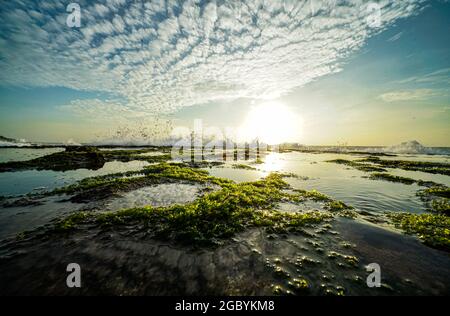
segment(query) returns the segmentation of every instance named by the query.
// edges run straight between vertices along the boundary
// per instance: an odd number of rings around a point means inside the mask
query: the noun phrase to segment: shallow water
[[[14,161],[24,161],[33,159],[41,157],[50,154],[58,152],[64,151],[64,148],[44,148],[40,149],[24,148],[0,148],[0,163]]]
[[[250,170],[234,169],[229,166],[224,167],[219,167],[205,168],[209,173],[211,175],[216,177],[225,178],[232,180],[238,183],[245,182],[249,182],[258,180],[269,174],[266,172]]]
[[[408,294],[449,294],[449,254],[425,246],[415,238],[358,220],[336,219],[327,231],[325,223],[313,228],[306,228],[303,235],[270,236],[261,229],[252,229],[239,234],[216,249],[197,250],[147,238],[146,232],[132,226],[106,232],[99,227],[77,230],[63,238],[50,238],[43,241],[27,240],[17,248],[5,246],[15,234],[41,226],[77,210],[84,209],[103,211],[148,205],[159,206],[189,203],[204,193],[205,186],[180,183],[169,183],[146,187],[111,197],[104,201],[79,204],[62,201],[66,196],[43,198],[43,204],[0,209],[0,256],[1,284],[7,284],[0,293],[65,294],[68,290],[64,282],[58,283],[60,279],[65,280],[65,262],[81,263],[87,277],[80,294],[166,294],[170,295],[205,294],[269,295],[273,293],[273,284],[286,288],[289,280],[296,277],[306,279],[310,285],[309,294],[322,295],[328,290],[336,291],[341,286],[347,295]],[[293,152],[281,154],[272,153],[264,157],[264,163],[237,161],[254,167],[258,170],[233,169],[231,161],[220,167],[205,168],[214,176],[228,178],[238,182],[255,181],[274,171],[293,173],[300,177],[285,178],[295,189],[314,189],[345,202],[359,210],[374,212],[395,211],[423,212],[426,205],[415,195],[420,186],[367,179],[368,173],[325,161],[335,159],[355,160],[364,156],[340,154],[312,154]],[[12,173],[0,173],[0,195],[24,194],[40,187],[47,189],[69,184],[86,177],[131,170],[140,170],[149,163],[134,161],[128,163],[110,162],[97,171],[82,169],[64,172],[44,171],[27,171]],[[383,267],[382,279],[390,286],[371,290],[362,281],[366,275],[364,265],[375,261]],[[393,169],[388,173],[450,185],[449,176]],[[279,210],[285,212],[300,212],[314,209],[323,210],[323,203],[308,201],[302,204],[280,203]],[[339,266],[341,258],[329,259],[330,251],[359,257],[358,267]],[[273,272],[276,267],[282,268],[290,277],[283,278]],[[447,156],[432,156],[433,161],[449,161]],[[30,157],[28,148],[21,158]],[[394,159],[401,160],[405,157],[398,155]],[[21,149],[14,153],[20,156]]]
[[[0,239],[14,236],[21,232],[31,230],[37,227],[47,224],[54,219],[63,217],[68,214],[83,208],[86,206],[82,204],[77,204],[66,201],[62,202],[65,196],[59,196],[55,197],[49,197],[42,200],[42,204],[35,205],[0,208]]]
[[[26,194],[33,191],[44,190],[49,190],[75,183],[75,182],[88,177],[104,175],[112,173],[131,171],[137,171],[150,164],[144,161],[135,161],[125,162],[113,161],[105,163],[103,167],[97,170],[80,169],[65,171],[58,171],[44,170],[40,171],[36,170],[30,170],[14,172],[8,172],[0,173],[0,196],[12,196]]]
[[[337,154],[324,154],[291,152],[292,153],[271,153],[264,157],[264,163],[256,165],[252,162],[238,161],[238,163],[247,163],[258,170],[251,170],[234,169],[230,166],[235,162],[229,162],[223,167],[206,168],[213,176],[226,178],[239,182],[255,181],[266,176],[272,171],[289,172],[308,179],[287,178],[287,180],[294,188],[311,190],[315,189],[332,197],[343,201],[361,210],[378,212],[391,211],[423,212],[426,208],[422,201],[416,196],[416,192],[421,188],[416,185],[407,185],[377,180],[371,180],[366,178],[368,174],[343,165],[325,162],[329,160],[336,159],[356,160],[364,156],[359,155]],[[103,175],[110,173],[139,170],[149,163],[141,161],[121,162],[107,162],[100,170],[94,170],[81,169],[62,172],[56,171],[38,171],[34,170],[0,173],[0,196],[12,196],[24,194],[38,190],[49,190],[70,184],[87,177]],[[45,149],[12,148],[0,149],[2,160],[25,160],[61,150],[57,148]],[[391,169],[390,174],[441,183],[450,186],[450,176],[437,175],[420,172]],[[444,162],[448,161],[448,156],[406,155],[399,155],[395,157],[383,157],[383,159],[400,159],[437,161]],[[148,155],[159,155],[161,152],[152,152]]]
[[[123,194],[121,197],[112,199],[105,203],[105,207],[108,211],[112,211],[129,208],[148,206],[163,207],[175,204],[185,204],[193,201],[200,195],[201,191],[206,186],[197,185],[174,183],[170,183],[168,184],[162,184],[146,187]]]
[[[341,200],[359,210],[371,212],[400,211],[415,213],[420,213],[426,211],[427,207],[416,194],[421,187],[414,185],[407,185],[400,183],[395,183],[379,180],[371,180],[367,178],[368,173],[343,165],[331,163],[325,161],[336,159],[356,160],[363,157],[358,155],[334,154],[316,154],[293,152],[289,153],[272,153],[266,156],[263,164],[248,164],[259,170],[248,170],[232,169],[230,163],[224,167],[208,169],[212,175],[227,178],[238,182],[255,181],[274,171],[280,172],[293,173],[301,177],[300,179],[294,178],[289,178],[285,180],[295,188],[309,190],[315,189],[335,199]],[[445,175],[437,175],[420,172],[392,169],[388,171],[391,174],[440,183],[450,186],[450,177]],[[433,156],[433,161],[446,162],[446,156],[437,157]],[[398,155],[395,159],[401,160],[404,156]],[[303,177],[309,178],[305,181]]]

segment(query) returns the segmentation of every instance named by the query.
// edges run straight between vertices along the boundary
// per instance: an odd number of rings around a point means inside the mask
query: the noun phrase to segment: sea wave
[[[105,139],[103,140],[99,140],[88,143],[88,145],[97,146],[103,146],[126,147],[132,147],[153,146],[168,146],[172,145],[172,142],[168,141],[151,141],[144,139]]]
[[[384,148],[384,152],[390,153],[401,154],[415,154],[438,155],[450,155],[450,148],[442,147],[426,147],[421,144],[417,141],[413,140],[413,141],[404,142],[400,144],[392,146],[386,147]]]
[[[0,141],[0,147],[27,147],[32,146],[32,144],[27,142],[16,142]]]

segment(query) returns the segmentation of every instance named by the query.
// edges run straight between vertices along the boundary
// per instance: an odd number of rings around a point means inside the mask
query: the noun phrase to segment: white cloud
[[[441,95],[438,91],[431,89],[415,89],[413,90],[404,90],[394,91],[380,95],[381,99],[386,102],[409,101],[420,101],[429,99],[429,98]]]
[[[394,83],[403,84],[446,84],[444,83],[450,84],[450,68],[442,68],[444,69],[439,69],[434,71],[430,73],[422,74],[424,75],[410,77],[396,82]]]
[[[111,102],[104,102],[106,106],[130,116],[132,112],[155,114],[172,112],[183,107],[219,100],[242,98],[276,98],[324,75],[340,71],[342,60],[363,45],[370,36],[386,28],[400,18],[416,13],[422,1],[403,1],[385,0],[379,1],[382,8],[382,29],[369,28],[366,22],[366,1],[315,1],[313,12],[309,1],[268,1],[260,0],[216,2],[212,0],[202,8],[197,0],[188,0],[181,4],[176,0],[156,1],[132,1],[116,0],[93,4],[89,1],[80,1],[82,12],[82,29],[70,29],[65,24],[66,13],[64,5],[41,1],[36,3],[11,1],[3,4],[0,19],[2,38],[0,42],[0,84],[35,86],[62,86],[82,90],[105,91],[120,95],[126,102],[119,108]],[[90,101],[83,101],[89,107],[106,110]]]
[[[402,37],[403,33],[404,32],[400,32],[396,34],[387,40],[389,42],[394,42],[398,40]]]

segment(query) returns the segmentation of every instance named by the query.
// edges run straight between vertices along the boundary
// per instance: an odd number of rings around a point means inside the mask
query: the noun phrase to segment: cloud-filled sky
[[[450,3],[444,1],[382,0],[378,1],[296,0],[207,1],[203,0],[130,1],[120,0],[96,1],[77,1],[81,10],[81,24],[79,28],[66,26],[67,6],[71,1],[42,1],[14,0],[2,3],[0,15],[0,134],[36,140],[63,141],[71,138],[81,142],[122,129],[122,133],[136,133],[150,126],[164,133],[176,124],[191,124],[193,119],[201,117],[206,123],[223,127],[239,125],[251,107],[267,100],[281,101],[295,113],[301,116],[304,123],[301,143],[332,144],[341,141],[356,145],[386,145],[415,138],[429,145],[450,145],[449,114],[450,48],[448,39],[450,20]],[[374,11],[368,10],[374,2],[380,7],[380,25],[373,26]]]

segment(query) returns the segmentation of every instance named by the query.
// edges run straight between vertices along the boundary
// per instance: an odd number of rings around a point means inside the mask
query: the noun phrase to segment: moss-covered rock
[[[386,169],[376,166],[366,163],[361,163],[359,162],[342,159],[336,159],[334,160],[330,160],[326,162],[340,164],[348,166],[361,171],[368,172],[384,172],[387,170]]]
[[[324,212],[288,213],[277,212],[273,207],[287,195],[282,190],[289,186],[279,174],[274,173],[259,181],[238,184],[226,182],[221,190],[209,193],[187,205],[178,205],[162,208],[146,207],[129,209],[99,214],[92,213],[88,215],[84,212],[82,216],[71,216],[63,220],[57,225],[59,229],[63,228],[72,229],[83,223],[93,223],[108,227],[122,225],[138,224],[148,230],[153,237],[174,240],[191,244],[210,245],[217,243],[222,239],[231,237],[249,227],[260,227],[265,228],[272,233],[296,232],[305,226],[319,223],[332,216]],[[158,174],[175,174],[167,171],[164,165]],[[183,167],[178,167],[177,177],[185,174],[186,170],[181,171]],[[210,179],[205,175],[201,173],[195,175],[207,179]],[[156,172],[157,166],[152,166],[152,170]]]
[[[394,225],[407,233],[416,235],[426,244],[430,246],[448,251],[450,251],[450,217],[438,214],[425,214],[395,213],[391,213],[387,216],[393,221]]]
[[[439,174],[450,175],[450,164],[442,162],[430,162],[416,161],[394,160],[384,160],[377,157],[369,157],[356,161],[362,163],[367,163],[367,162],[375,164],[379,167],[384,168],[393,168],[412,171],[418,171],[435,174]]]

